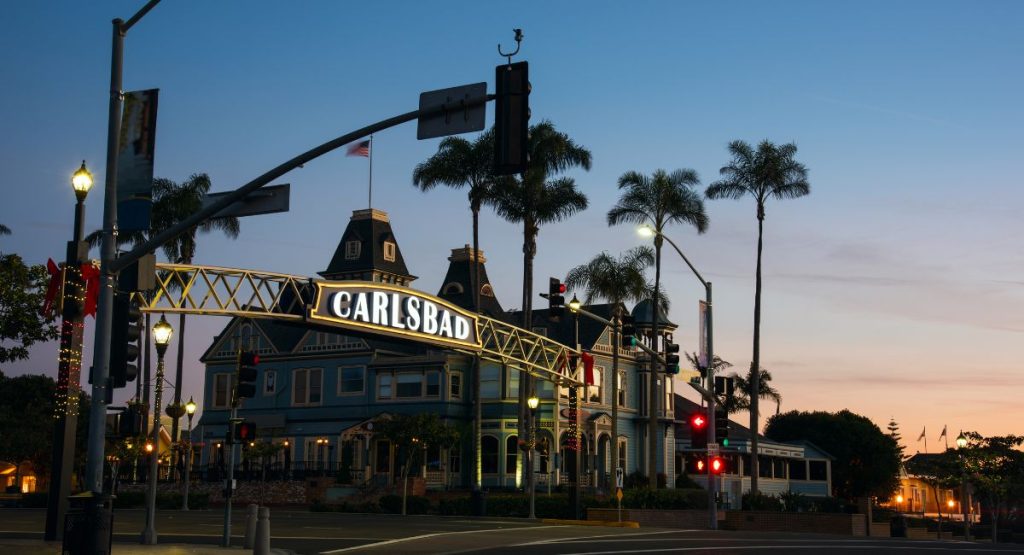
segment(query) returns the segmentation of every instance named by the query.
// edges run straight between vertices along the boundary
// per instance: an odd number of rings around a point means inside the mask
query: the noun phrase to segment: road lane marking
[[[375,543],[349,547],[333,550],[320,552],[320,555],[330,555],[347,552],[355,550],[368,549],[423,539],[442,536],[446,536],[468,534],[494,532],[509,532],[510,528],[498,528],[494,529],[472,530],[461,531],[441,532],[420,535],[383,541]],[[561,526],[538,526],[532,528],[534,529],[553,528],[557,528]]]
[[[607,534],[580,536],[565,538],[554,538],[534,541],[515,545],[517,547],[524,546],[550,544],[574,540],[579,540],[595,538],[604,538],[613,537],[617,538],[626,537],[652,535],[668,534],[692,532],[697,532],[697,530],[672,530],[668,531],[642,532],[615,534]]]
[[[917,551],[924,550],[933,551],[937,550],[962,552],[966,551],[973,552],[994,552],[998,550],[990,548],[966,548],[934,544],[926,546],[904,546],[878,543],[870,545],[842,545],[842,549],[848,549],[896,551]],[[702,551],[725,549],[705,546],[697,547],[678,547],[640,550],[634,549],[622,550],[567,553],[562,555],[617,555],[627,553],[656,553]],[[728,551],[751,550],[774,550],[778,549],[795,550],[824,550],[838,546],[828,543],[816,545],[769,545],[731,546],[727,547]]]

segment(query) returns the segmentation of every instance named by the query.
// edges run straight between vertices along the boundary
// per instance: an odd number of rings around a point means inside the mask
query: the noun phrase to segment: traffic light
[[[256,440],[256,427],[255,423],[249,422],[232,422],[232,428],[233,432],[232,436],[235,442],[242,443],[247,443]]]
[[[557,278],[551,277],[549,280],[548,303],[549,301],[548,319],[553,322],[558,322],[564,313],[565,305],[564,293],[566,292],[566,285]]]
[[[238,358],[238,367],[236,379],[236,400],[243,398],[251,398],[255,396],[256,390],[256,383],[258,372],[256,366],[259,362],[259,357],[254,351],[240,351]]]
[[[730,443],[729,440],[729,431],[730,421],[728,417],[728,413],[724,410],[716,407],[715,416],[715,442],[724,447],[728,447]]]
[[[133,302],[129,293],[119,293],[115,294],[113,302],[110,354],[110,383],[113,388],[125,387],[127,382],[136,380],[138,372],[138,367],[135,363],[139,355],[138,342],[142,332],[141,311],[137,304]]]
[[[703,412],[694,412],[689,419],[690,429],[691,447],[695,449],[706,449],[708,441],[707,434],[707,415]]]
[[[621,344],[623,348],[633,348],[636,344],[636,335],[635,318],[631,315],[623,315],[621,318]]]
[[[679,355],[680,347],[678,344],[674,343],[671,335],[666,336],[665,352],[666,374],[677,375],[680,371],[680,359]]]
[[[709,466],[709,470],[714,474],[718,475],[724,473],[726,469],[726,462],[724,458],[720,456],[713,456],[710,460]]]
[[[733,397],[735,384],[734,378],[721,376],[716,376],[714,380],[714,392],[716,396],[728,399]]]
[[[496,175],[508,175],[526,172],[528,162],[528,138],[530,113],[529,96],[531,89],[528,77],[528,63],[524,61],[511,64],[504,64],[496,67],[495,125],[495,149],[493,170]]]
[[[691,475],[696,474],[702,474],[706,473],[707,467],[704,455],[692,454],[688,454],[686,457],[686,473]]]

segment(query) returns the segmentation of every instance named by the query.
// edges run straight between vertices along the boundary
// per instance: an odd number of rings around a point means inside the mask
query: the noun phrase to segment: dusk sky
[[[591,207],[574,219],[541,228],[535,275],[537,289],[604,250],[616,255],[644,241],[628,226],[607,227],[605,215],[618,198],[617,179],[625,171],[694,168],[705,186],[718,178],[729,140],[796,142],[813,191],[802,199],[769,202],[765,224],[762,360],[783,397],[782,410],[849,410],[868,416],[882,428],[895,417],[910,453],[925,447],[916,440],[924,426],[933,452],[943,426],[994,435],[1022,433],[1024,329],[1024,192],[1019,164],[1024,152],[1024,4],[1017,2],[514,2],[189,2],[165,0],[127,34],[124,89],[160,88],[155,174],[179,182],[195,172],[209,173],[216,191],[232,190],[298,153],[372,122],[416,109],[419,92],[482,81],[492,93],[498,43],[514,49],[512,28],[524,29],[520,60],[530,61],[532,122],[547,119],[593,153],[593,170],[571,172]],[[74,198],[69,179],[84,158],[99,184],[87,199],[87,231],[101,226],[112,18],[129,18],[144,1],[4,3],[0,52],[0,166],[4,171],[0,221],[14,233],[0,238],[0,250],[36,263],[62,259],[71,234]],[[352,212],[367,206],[367,159],[346,157],[342,148],[278,180],[292,184],[290,213],[243,219],[239,239],[201,235],[195,263],[314,276],[326,267]],[[411,183],[412,168],[435,152],[439,139],[416,141],[415,124],[405,124],[374,136],[373,207],[387,211],[417,289],[436,294],[452,250],[472,240],[466,192],[444,189],[421,194]],[[742,371],[750,364],[757,223],[752,199],[705,201],[711,225],[703,236],[681,225],[667,232],[715,287],[715,351]],[[521,292],[521,228],[483,211],[480,241],[498,297],[506,308],[518,308]],[[684,350],[697,349],[697,304],[704,290],[673,250],[664,250],[664,279]],[[200,355],[227,320],[191,316],[186,338],[184,398],[203,395]],[[4,373],[56,373],[57,345],[33,348],[31,360],[5,365]],[[85,366],[92,360],[91,332],[86,339]]]

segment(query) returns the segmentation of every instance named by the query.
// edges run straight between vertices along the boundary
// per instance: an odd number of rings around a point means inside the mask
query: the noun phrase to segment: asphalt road
[[[589,555],[640,553],[826,553],[830,555],[849,553],[886,553],[1013,552],[1024,553],[1024,546],[1018,544],[1000,545],[966,542],[857,538],[830,535],[679,530],[646,528],[638,529],[556,525],[518,519],[346,514],[271,510],[272,547],[285,553],[320,554],[379,553],[383,554],[478,553]],[[161,544],[219,545],[222,533],[222,513],[218,511],[158,511],[157,530]],[[0,539],[41,540],[45,511],[34,509],[0,509]],[[115,516],[115,553],[135,551],[144,521],[144,512],[140,510],[119,510]],[[244,523],[244,511],[236,511],[232,529],[234,546],[241,546]]]

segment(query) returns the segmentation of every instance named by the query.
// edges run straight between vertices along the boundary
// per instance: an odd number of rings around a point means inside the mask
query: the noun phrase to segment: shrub
[[[799,492],[788,491],[780,494],[779,499],[782,504],[784,512],[805,512],[810,510],[811,504],[807,497]]]
[[[624,477],[624,489],[643,488],[649,487],[648,480],[646,474],[642,473],[641,471],[637,470]]]
[[[135,508],[145,507],[146,500],[144,491],[123,491],[116,494],[113,502],[114,509]]]
[[[675,483],[675,489],[698,489],[702,487],[691,479],[688,475],[684,474],[680,474],[676,476]]]
[[[742,496],[742,510],[769,511],[783,511],[783,503],[778,497],[761,493],[752,493],[748,492]]]

